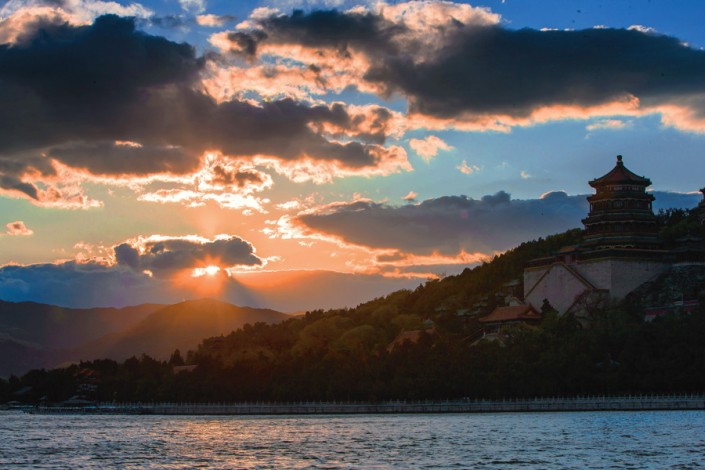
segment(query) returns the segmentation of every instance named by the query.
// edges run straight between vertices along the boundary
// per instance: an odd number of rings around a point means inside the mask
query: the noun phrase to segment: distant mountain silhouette
[[[76,309],[31,302],[12,302],[0,301],[0,377],[23,373],[33,368],[53,368],[70,362],[100,358],[109,358],[119,360],[144,353],[156,358],[165,359],[178,347],[184,354],[190,349],[194,349],[203,338],[227,334],[249,323],[263,322],[274,323],[290,317],[274,310],[240,307],[214,300],[205,299],[183,302],[175,305],[145,304],[132,307]]]
[[[60,350],[74,348],[109,334],[125,330],[141,321],[153,312],[165,306],[158,304],[148,304],[123,308],[102,308],[76,309],[32,302],[12,302],[0,301],[0,376],[21,373],[33,367],[51,367],[57,365],[61,358]]]
[[[46,356],[46,352],[31,344],[17,340],[5,334],[0,333],[0,377],[23,373],[33,368],[40,367],[44,362]]]
[[[171,353],[177,348],[184,354],[190,349],[194,349],[203,338],[227,334],[249,323],[263,322],[274,323],[291,317],[275,310],[236,306],[212,299],[204,299],[184,302],[165,307],[155,311],[138,323],[123,331],[110,334],[88,344],[78,350],[73,351],[73,360],[82,359],[108,358],[122,360],[134,355],[146,354],[156,359],[168,359]]]

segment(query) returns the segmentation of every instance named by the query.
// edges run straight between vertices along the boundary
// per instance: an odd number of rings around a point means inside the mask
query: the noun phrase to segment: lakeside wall
[[[44,414],[142,414],[165,415],[313,415],[336,414],[394,414],[417,413],[486,413],[531,412],[596,411],[692,410],[705,410],[705,395],[684,395],[680,396],[642,396],[547,398],[507,400],[470,400],[431,402],[415,402],[399,401],[376,403],[332,402],[270,403],[239,403],[229,404],[207,403],[156,403],[146,404],[136,403],[120,404],[100,403],[95,405],[79,407],[63,406],[40,406],[27,411],[31,413]]]

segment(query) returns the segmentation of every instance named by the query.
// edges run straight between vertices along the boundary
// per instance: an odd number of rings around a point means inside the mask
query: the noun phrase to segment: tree
[[[168,362],[169,366],[181,366],[185,365],[185,361],[182,357],[179,349],[176,349],[172,354]]]

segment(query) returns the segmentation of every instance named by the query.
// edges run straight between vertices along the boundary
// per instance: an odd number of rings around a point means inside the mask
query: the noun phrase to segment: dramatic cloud
[[[248,266],[264,266],[264,261],[256,255],[254,247],[248,242],[238,237],[221,235],[212,240],[197,236],[179,237],[173,237],[153,236],[139,239],[131,243],[127,242],[114,247],[115,259],[118,266],[123,266],[140,271],[149,271],[157,275],[185,269],[193,269],[214,266],[225,268]]]
[[[134,19],[103,15],[86,27],[40,20],[34,33],[22,35],[13,45],[0,45],[0,102],[6,103],[0,109],[0,189],[39,201],[41,187],[57,179],[57,164],[81,170],[90,175],[142,175],[159,174],[182,175],[193,173],[201,166],[203,152],[216,150],[227,156],[270,159],[284,167],[303,162],[310,173],[316,173],[320,162],[329,174],[384,174],[410,168],[402,147],[382,147],[386,136],[385,124],[392,116],[381,108],[350,112],[342,103],[311,105],[286,99],[258,103],[235,99],[218,102],[202,90],[201,83],[205,59],[197,56],[193,47],[136,31]]]
[[[461,196],[448,196],[424,201],[416,205],[392,206],[367,200],[359,200],[347,203],[336,203],[301,213],[290,221],[298,230],[297,237],[320,236],[334,237],[347,243],[376,249],[397,250],[390,255],[400,261],[410,254],[423,256],[438,255],[449,257],[461,254],[481,253],[490,254],[511,248],[524,241],[582,226],[580,221],[589,212],[585,195],[571,196],[559,191],[545,194],[538,200],[513,200],[506,191],[476,199]],[[656,197],[655,210],[666,207],[694,207],[700,198],[694,194],[654,193]],[[379,261],[394,261],[383,257]]]
[[[28,236],[34,234],[33,230],[27,228],[23,221],[17,221],[6,224],[6,234],[13,236]]]
[[[91,0],[8,0],[0,9],[0,44],[7,43],[13,43],[25,39],[47,24],[59,25],[65,23],[76,25],[83,25],[91,23],[98,16],[109,14],[145,19],[153,15],[152,11],[138,3],[130,3],[126,5],[111,1]]]
[[[499,17],[486,10],[447,2],[414,1],[395,5],[380,3],[370,8],[358,8],[347,11],[296,11],[290,15],[273,12],[266,16],[257,15],[227,36],[227,44],[221,35],[213,42],[250,57],[293,57],[305,67],[314,67],[319,79],[339,91],[341,78],[362,91],[373,91],[383,96],[399,94],[408,98],[410,114],[491,128],[534,123],[570,117],[585,118],[592,115],[662,113],[665,123],[691,130],[705,130],[705,52],[686,45],[676,38],[657,34],[642,28],[619,29],[599,28],[576,31],[560,30],[509,29],[499,24]]]
[[[221,154],[210,152],[205,155],[202,167],[195,173],[186,177],[174,178],[168,183],[170,187],[153,190],[147,189],[139,196],[139,200],[162,203],[178,203],[193,207],[201,206],[211,201],[224,208],[233,209],[242,209],[246,211],[266,212],[264,206],[269,200],[254,195],[272,187],[273,182],[270,175],[260,170],[249,161],[226,158]]]
[[[462,251],[470,253],[479,252],[489,253],[504,250],[527,239],[558,232],[577,226],[581,217],[586,213],[587,203],[583,196],[569,196],[561,192],[551,193],[538,200],[512,200],[506,191],[477,200],[461,196],[449,196],[424,201],[417,205],[394,206],[362,200],[349,203],[339,203],[322,208],[315,212],[300,214],[297,219],[299,223],[309,230],[339,237],[349,243],[377,248],[396,249],[402,252],[424,255],[438,254],[453,255]]]

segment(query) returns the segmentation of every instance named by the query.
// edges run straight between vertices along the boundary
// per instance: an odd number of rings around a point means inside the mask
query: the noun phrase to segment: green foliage
[[[705,229],[698,220],[697,211],[684,209],[669,209],[665,210],[660,210],[657,215],[657,219],[659,227],[659,237],[663,240],[667,247],[673,246],[677,239],[687,236],[697,236],[701,237],[705,236]]]

